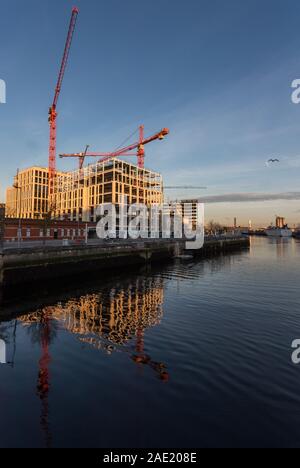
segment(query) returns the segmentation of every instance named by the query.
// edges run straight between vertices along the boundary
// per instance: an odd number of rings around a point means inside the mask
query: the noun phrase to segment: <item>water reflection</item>
[[[45,445],[47,448],[51,448],[52,437],[49,425],[49,407],[50,377],[50,373],[49,368],[51,361],[49,346],[55,339],[57,335],[58,324],[53,320],[49,308],[46,308],[39,311],[37,311],[24,317],[20,317],[19,320],[27,329],[33,344],[39,344],[41,348],[41,356],[38,365],[38,373],[36,389],[36,393],[41,402],[40,424],[45,438]]]
[[[37,388],[37,394],[41,401],[41,414],[40,418],[41,426],[45,435],[46,448],[50,448],[52,438],[49,426],[49,406],[48,399],[50,387],[50,381],[49,366],[51,359],[49,351],[49,346],[53,333],[51,329],[49,316],[46,310],[41,316],[39,321],[36,323],[37,327],[33,326],[31,329],[35,338],[40,340],[42,351],[42,355],[39,361],[39,368]]]
[[[132,279],[121,276],[101,286],[81,284],[75,293],[76,284],[69,292],[65,285],[62,294],[44,299],[39,295],[37,304],[46,299],[50,305],[42,307],[22,302],[22,316],[18,317],[18,352],[24,366],[16,366],[12,380],[22,374],[26,365],[34,370],[34,400],[40,411],[40,424],[45,447],[58,446],[60,437],[67,440],[77,423],[75,416],[75,401],[80,409],[80,417],[89,425],[98,424],[100,411],[98,405],[99,387],[105,396],[108,408],[101,409],[108,421],[113,418],[109,432],[115,436],[117,412],[108,414],[116,397],[121,402],[126,392],[122,391],[118,395],[118,382],[121,389],[126,389],[127,380],[136,378],[135,373],[131,373],[132,368],[147,369],[147,388],[143,389],[144,381],[140,376],[134,383],[140,397],[148,392],[147,398],[166,398],[161,407],[170,408],[170,418],[177,404],[169,404],[169,398],[187,406],[186,413],[194,415],[195,408],[190,398],[184,398],[182,393],[176,398],[176,391],[188,383],[198,399],[200,382],[206,381],[198,374],[204,370],[199,365],[204,349],[215,349],[214,345],[210,348],[219,332],[218,321],[222,314],[214,314],[214,307],[218,310],[218,304],[213,297],[220,294],[222,306],[228,298],[229,280],[236,271],[247,271],[249,260],[247,252],[200,260],[177,261],[163,268],[159,265]],[[29,382],[23,382],[17,390],[33,393]],[[164,316],[164,326],[152,333],[146,333],[160,325],[163,319],[164,303],[169,313]],[[91,433],[81,434],[83,444],[90,444]],[[155,403],[145,410],[150,421],[154,413]],[[122,368],[116,370],[117,354],[121,355]],[[30,353],[37,345],[41,355]],[[62,418],[66,428],[65,433],[61,435]],[[135,406],[124,401],[124,408]],[[23,350],[30,351],[25,357],[21,356]],[[170,380],[169,368],[175,369]],[[74,384],[79,391],[73,395]],[[236,316],[230,326],[236,326]],[[95,382],[97,393],[91,390]],[[135,421],[139,419],[139,414],[134,414]],[[133,431],[133,426],[129,425],[128,432]],[[15,310],[20,310],[20,300]],[[61,409],[66,407],[68,411],[62,413]],[[87,362],[91,363],[87,372]],[[99,353],[104,355],[99,360]],[[33,311],[25,314],[28,309]],[[163,390],[155,392],[159,388]]]
[[[49,423],[49,395],[51,387],[51,376],[49,368],[51,363],[50,346],[57,337],[58,328],[62,327],[77,337],[82,342],[108,354],[119,351],[125,354],[138,366],[149,366],[156,374],[159,379],[165,382],[169,380],[169,376],[166,365],[161,362],[154,361],[144,350],[144,335],[146,329],[160,324],[163,315],[164,283],[163,277],[137,279],[126,287],[116,287],[112,289],[104,289],[98,293],[91,294],[71,299],[64,303],[60,302],[52,306],[37,310],[24,316],[19,317],[19,321],[27,329],[33,343],[38,343],[41,348],[41,355],[36,388],[36,392],[41,402],[41,411],[40,422],[44,435],[46,447],[51,447],[52,438]]]
[[[141,330],[158,325],[162,320],[163,288],[163,278],[152,278],[150,279],[137,279],[135,283],[131,283],[126,289],[122,288],[104,289],[98,293],[88,294],[79,298],[74,298],[64,303],[60,302],[55,305],[41,309],[18,318],[24,325],[30,328],[33,340],[42,342],[45,329],[45,323],[56,321],[71,333],[79,336],[79,339],[105,351],[109,354],[120,346],[124,345],[134,338],[139,336]],[[48,338],[53,340],[56,335],[56,329],[50,328]]]
[[[276,248],[276,252],[278,259],[287,257],[290,253],[290,247],[294,245],[293,243],[293,239],[287,238],[269,238],[268,240],[270,244],[275,244]]]

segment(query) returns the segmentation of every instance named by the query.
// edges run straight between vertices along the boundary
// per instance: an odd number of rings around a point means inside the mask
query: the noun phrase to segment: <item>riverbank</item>
[[[168,261],[185,254],[202,257],[221,254],[229,250],[247,248],[249,244],[249,238],[215,239],[206,239],[203,249],[185,251],[185,242],[176,240],[142,241],[118,241],[88,245],[30,247],[16,249],[12,248],[3,251],[0,259],[1,283],[2,287],[9,287],[47,280],[70,277],[76,275],[81,275],[93,271],[110,271],[152,263]]]

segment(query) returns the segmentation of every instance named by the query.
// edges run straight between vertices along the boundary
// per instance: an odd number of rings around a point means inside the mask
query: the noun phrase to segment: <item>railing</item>
[[[210,235],[206,235],[205,238],[206,241],[221,240],[239,240],[247,237],[246,235],[238,234],[233,234],[225,233],[227,234]]]
[[[11,242],[4,242],[3,247],[4,251],[20,249],[20,250],[27,249],[41,248],[74,247],[103,246],[103,247],[107,246],[138,245],[143,244],[164,243],[168,242],[171,243],[175,243],[179,240],[171,239],[154,239],[148,238],[150,239],[88,239],[87,241],[83,240],[71,240],[67,239],[40,241],[27,241],[17,242],[19,241]]]
[[[89,240],[79,239],[55,239],[43,241],[44,240],[37,240],[7,241],[3,243],[3,249],[7,250],[43,248],[46,247],[50,248],[59,247],[91,246],[98,246],[121,245],[129,244],[131,245],[145,243],[161,243],[170,242],[168,243],[184,242],[184,239],[161,239],[163,238],[155,239],[151,238],[145,239],[102,239],[94,238]],[[204,237],[206,242],[212,241],[233,240],[239,240],[246,237],[232,234],[223,234],[221,235],[208,235]]]

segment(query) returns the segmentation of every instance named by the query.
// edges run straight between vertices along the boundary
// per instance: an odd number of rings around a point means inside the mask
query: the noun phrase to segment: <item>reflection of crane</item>
[[[119,149],[113,152],[107,153],[99,153],[87,152],[88,147],[85,152],[81,153],[61,154],[60,157],[65,158],[75,157],[79,158],[79,168],[82,168],[86,157],[101,157],[100,162],[108,161],[116,157],[121,156],[137,156],[138,160],[138,168],[144,168],[145,151],[144,146],[149,143],[156,140],[163,140],[169,133],[169,129],[165,128],[148,138],[144,139],[144,127],[143,125],[139,127],[139,141],[124,148]],[[134,150],[137,150],[137,153],[133,153]]]
[[[153,369],[158,375],[159,379],[165,382],[169,382],[169,374],[164,364],[160,362],[153,361],[149,355],[145,354],[144,349],[144,336],[145,328],[139,327],[136,334],[137,341],[136,342],[136,354],[132,355],[132,360],[139,365],[147,365]]]
[[[39,362],[39,373],[38,378],[37,393],[42,403],[42,410],[40,419],[42,428],[45,434],[47,448],[49,448],[51,443],[51,436],[49,428],[49,409],[48,398],[50,387],[49,370],[49,366],[51,359],[49,351],[50,333],[50,318],[46,309],[41,318],[41,334],[42,356]]]
[[[103,337],[101,335],[96,337],[80,337],[79,340],[83,343],[90,345],[99,350],[105,350],[109,354],[115,351],[128,355],[132,361],[140,367],[143,366],[147,366],[156,372],[159,379],[165,382],[169,381],[170,376],[164,363],[152,360],[151,356],[145,354],[144,349],[144,335],[145,331],[142,324],[136,332],[136,343],[134,347],[134,353],[131,352],[133,351],[122,344],[118,345],[110,341],[102,340]]]
[[[62,61],[58,79],[55,91],[53,102],[49,110],[50,137],[49,150],[49,195],[53,194],[54,184],[54,180],[56,169],[56,126],[57,112],[56,110],[59,97],[67,63],[72,41],[73,35],[75,29],[77,17],[79,12],[78,8],[74,7],[72,13],[66,42]]]

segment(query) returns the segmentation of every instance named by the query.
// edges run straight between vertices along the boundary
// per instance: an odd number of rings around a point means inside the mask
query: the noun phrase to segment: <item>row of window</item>
[[[47,228],[45,232],[45,236],[48,238],[52,237],[63,238],[67,237],[68,238],[82,237],[86,234],[84,229],[60,229],[54,230],[54,231],[49,228]],[[32,236],[32,232],[31,228],[27,228],[26,231],[26,237],[29,238],[34,237],[36,236]],[[39,235],[42,239],[44,236],[44,230],[40,228]],[[51,234],[52,231],[52,236]]]

